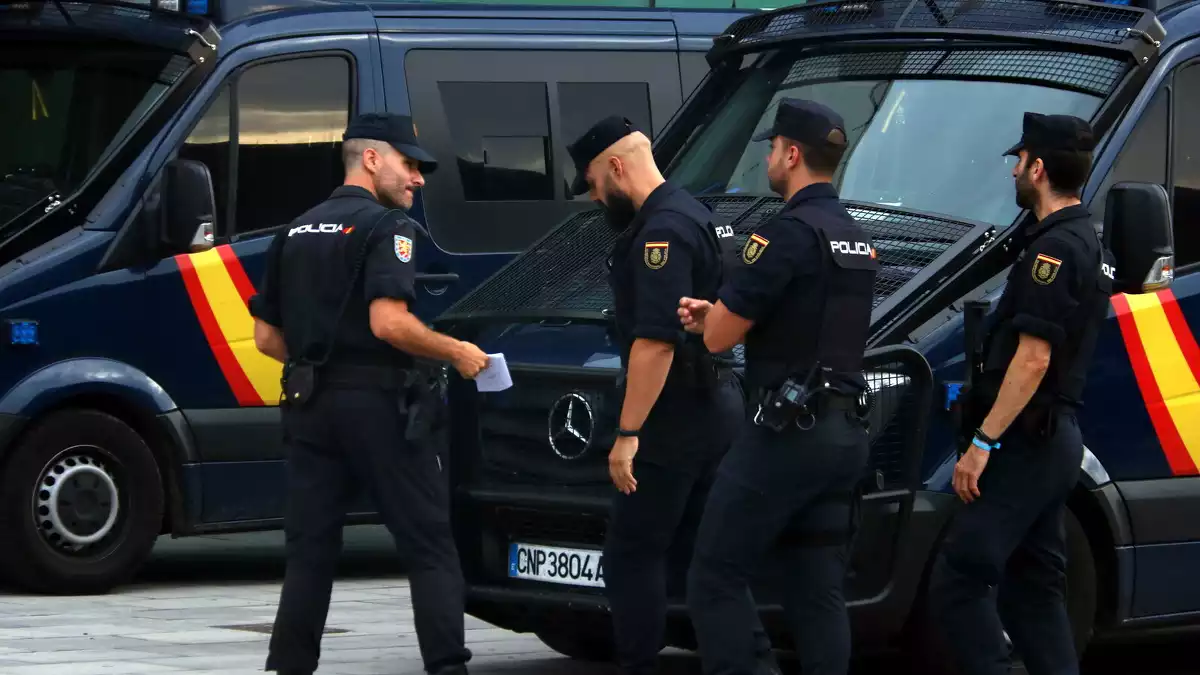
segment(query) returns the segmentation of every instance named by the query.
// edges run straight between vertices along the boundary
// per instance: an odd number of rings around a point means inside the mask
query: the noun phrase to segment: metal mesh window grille
[[[469,314],[514,316],[561,312],[598,314],[611,306],[612,296],[607,281],[607,257],[616,237],[598,210],[577,214],[449,309],[443,317]],[[850,214],[872,235],[882,265],[875,284],[875,305],[890,296],[972,229],[972,225],[934,216],[913,214],[867,204],[846,203]],[[747,237],[782,207],[783,200],[773,197],[733,196],[701,196],[700,200],[732,222],[739,247]]]
[[[978,50],[910,50],[906,49],[847,54],[826,54],[796,60],[783,82],[783,87],[790,87],[813,81],[844,79],[884,78],[955,78],[1023,80],[1078,89],[1099,95],[1107,95],[1116,87],[1126,67],[1123,62],[1110,57],[1043,50],[982,49]]]
[[[1142,15],[1138,10],[1114,5],[1043,0],[871,0],[807,5],[783,12],[748,17],[737,22],[731,30],[736,44],[748,45],[813,34],[865,30],[941,29],[1034,34],[1120,45],[1128,37],[1125,29],[1135,27]]]

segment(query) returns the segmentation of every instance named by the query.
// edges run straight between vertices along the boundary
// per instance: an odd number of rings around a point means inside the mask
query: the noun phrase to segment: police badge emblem
[[[644,249],[644,263],[649,269],[656,270],[660,269],[666,264],[668,256],[669,242],[646,242]]]
[[[757,234],[752,234],[748,239],[743,250],[742,257],[745,264],[753,264],[761,255],[769,243],[769,240]]]
[[[398,235],[394,235],[394,250],[397,258],[402,262],[407,263],[411,260],[413,244],[412,239]]]
[[[1033,263],[1032,272],[1033,280],[1037,283],[1043,285],[1048,285],[1054,281],[1062,263],[1060,260],[1044,254],[1038,254]]]

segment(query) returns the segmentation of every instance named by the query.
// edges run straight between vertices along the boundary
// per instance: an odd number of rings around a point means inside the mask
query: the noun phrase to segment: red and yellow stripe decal
[[[277,405],[280,397],[281,364],[258,351],[253,340],[254,321],[248,310],[248,300],[256,291],[236,255],[227,244],[202,252],[174,256],[198,320],[217,362],[239,405],[244,406]]]
[[[1200,466],[1200,349],[1171,290],[1165,289],[1154,293],[1132,295],[1118,294],[1111,298],[1134,373],[1148,412],[1173,475],[1196,475]]]

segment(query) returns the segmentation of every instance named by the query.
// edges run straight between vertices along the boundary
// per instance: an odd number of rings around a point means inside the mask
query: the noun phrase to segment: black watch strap
[[[640,430],[628,430],[619,428],[616,434],[620,437],[638,437]]]

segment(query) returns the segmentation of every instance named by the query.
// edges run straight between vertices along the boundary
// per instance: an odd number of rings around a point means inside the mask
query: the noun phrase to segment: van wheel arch
[[[1068,555],[1068,589],[1067,608],[1072,624],[1076,649],[1081,660],[1093,634],[1101,611],[1100,599],[1107,596],[1100,570],[1104,567],[1103,530],[1097,530],[1096,517],[1100,517],[1099,526],[1103,527],[1103,517],[1095,503],[1087,504],[1093,500],[1080,485],[1070,496],[1065,518]],[[905,659],[925,675],[952,675],[957,672],[945,650],[944,642],[932,624],[928,609],[928,590],[934,564],[944,542],[952,521],[948,520],[935,540],[901,636]],[[1081,592],[1071,593],[1070,586],[1072,581],[1085,587]]]

